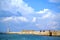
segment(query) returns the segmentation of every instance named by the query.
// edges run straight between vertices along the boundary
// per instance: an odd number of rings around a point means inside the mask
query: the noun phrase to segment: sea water
[[[19,34],[0,34],[0,40],[60,40],[60,37],[58,36],[46,36],[34,35],[29,35],[23,34],[25,35],[21,34],[23,35]]]

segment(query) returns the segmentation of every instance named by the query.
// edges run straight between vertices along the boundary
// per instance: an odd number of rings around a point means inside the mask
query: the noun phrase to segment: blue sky
[[[60,13],[58,6],[59,8],[60,4],[59,2],[57,3],[58,2],[55,3],[51,2],[48,0],[23,0],[29,4],[29,6],[33,7],[36,11],[43,10],[45,8],[51,9],[55,11],[59,11]],[[54,0],[54,1],[55,1],[56,0]]]
[[[8,26],[10,29],[10,31],[15,31],[28,30],[60,30],[60,0],[0,0],[0,32],[7,32]]]

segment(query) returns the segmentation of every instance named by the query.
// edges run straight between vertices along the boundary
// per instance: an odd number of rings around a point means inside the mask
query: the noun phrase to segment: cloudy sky
[[[15,31],[28,30],[60,30],[60,0],[0,0],[0,32],[7,32],[7,29],[10,28],[10,31]]]

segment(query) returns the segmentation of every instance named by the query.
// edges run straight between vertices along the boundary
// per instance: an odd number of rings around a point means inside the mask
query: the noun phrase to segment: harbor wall
[[[42,32],[38,31],[34,31],[30,30],[28,31],[24,30],[26,31],[16,32],[7,32],[10,34],[30,34],[39,35],[43,35],[54,36],[60,36],[60,31],[40,31]]]

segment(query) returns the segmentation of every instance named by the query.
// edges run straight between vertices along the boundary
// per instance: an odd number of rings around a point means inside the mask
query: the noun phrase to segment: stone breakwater
[[[6,32],[9,34],[30,34],[37,35],[41,35],[52,36],[60,36],[60,31],[38,31],[28,30],[24,30],[20,32]]]

